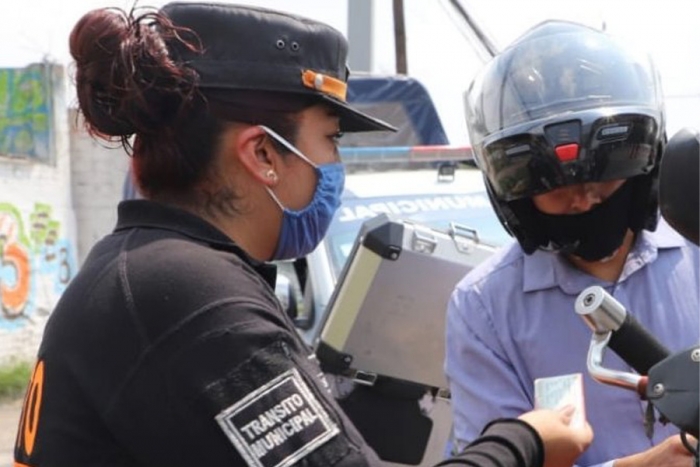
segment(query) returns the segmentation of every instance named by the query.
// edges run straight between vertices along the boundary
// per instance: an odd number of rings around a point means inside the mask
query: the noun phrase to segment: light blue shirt
[[[700,293],[699,250],[661,221],[655,233],[644,231],[637,239],[617,283],[601,281],[571,266],[561,255],[539,250],[528,257],[517,244],[506,247],[472,271],[457,285],[448,306],[446,334],[446,373],[450,382],[455,438],[460,447],[476,438],[486,423],[496,418],[518,416],[533,408],[533,381],[538,378],[576,373],[583,373],[586,416],[595,433],[595,440],[577,463],[581,466],[601,465],[621,457],[646,450],[679,431],[671,425],[654,424],[653,443],[647,438],[643,424],[646,402],[642,402],[635,392],[599,383],[592,379],[586,369],[586,359],[592,332],[574,310],[575,300],[580,292],[590,285],[602,285],[654,336],[672,352],[686,349],[700,342]],[[603,361],[603,366],[628,372],[633,371],[609,349]]]

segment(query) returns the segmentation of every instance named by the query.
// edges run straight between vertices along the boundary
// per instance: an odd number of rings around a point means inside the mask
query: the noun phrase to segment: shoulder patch
[[[250,467],[287,467],[300,460],[337,434],[339,430],[296,369],[293,368],[279,375],[221,412],[215,417],[220,426]]]

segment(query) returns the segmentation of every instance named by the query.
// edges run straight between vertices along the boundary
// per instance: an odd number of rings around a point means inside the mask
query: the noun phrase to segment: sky
[[[700,27],[696,26],[700,13],[700,2],[696,0],[522,0],[460,0],[465,8],[478,22],[497,46],[504,47],[530,27],[545,19],[566,19],[601,28],[632,41],[650,52],[660,71],[666,102],[669,135],[686,126],[700,128]],[[462,97],[475,73],[483,66],[483,61],[473,47],[466,29],[452,10],[448,0],[404,0],[409,74],[423,83],[432,96],[452,144],[468,144]],[[0,67],[18,67],[47,58],[66,64],[70,63],[67,40],[72,27],[84,13],[94,8],[113,6],[129,9],[135,0],[16,0],[0,16]],[[234,3],[255,5],[289,11],[326,22],[347,35],[348,12],[354,0],[239,0]],[[395,69],[392,12],[392,0],[373,0],[372,50],[372,73],[393,73]],[[137,0],[140,6],[162,6],[167,0]]]

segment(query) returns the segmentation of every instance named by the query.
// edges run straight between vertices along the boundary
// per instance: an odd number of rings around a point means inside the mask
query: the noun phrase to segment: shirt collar
[[[600,285],[603,281],[575,268],[561,254],[545,251],[537,250],[531,255],[524,255],[523,264],[523,292],[531,292],[556,287],[561,288],[565,293],[578,294],[587,287],[593,285]],[[652,232],[642,229],[626,260],[624,268],[618,282],[622,282],[635,272],[657,259],[659,250],[674,248],[679,248],[687,244],[686,240],[661,219],[656,230]]]
[[[140,199],[120,202],[118,206],[118,218],[115,232],[136,228],[147,228],[167,230],[181,234],[206,244],[216,249],[232,252],[253,268],[273,289],[276,281],[276,267],[272,264],[261,262],[251,257],[225,234],[213,225],[201,218],[184,210],[152,201]]]

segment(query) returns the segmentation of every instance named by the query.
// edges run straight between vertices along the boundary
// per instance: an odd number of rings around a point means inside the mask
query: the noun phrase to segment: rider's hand
[[[650,467],[688,467],[692,465],[691,461],[692,455],[683,444],[680,435],[675,435],[668,438],[661,443],[645,451],[626,457],[616,460],[613,465],[615,467],[635,467],[639,466]],[[688,435],[688,441],[693,445],[697,442],[692,436]]]
[[[569,426],[575,409],[571,405],[558,410],[534,410],[521,415],[519,419],[531,425],[539,434],[545,447],[544,460],[544,467],[564,467],[573,465],[575,461],[585,450],[593,440],[593,432],[587,421],[584,427],[577,428]]]

